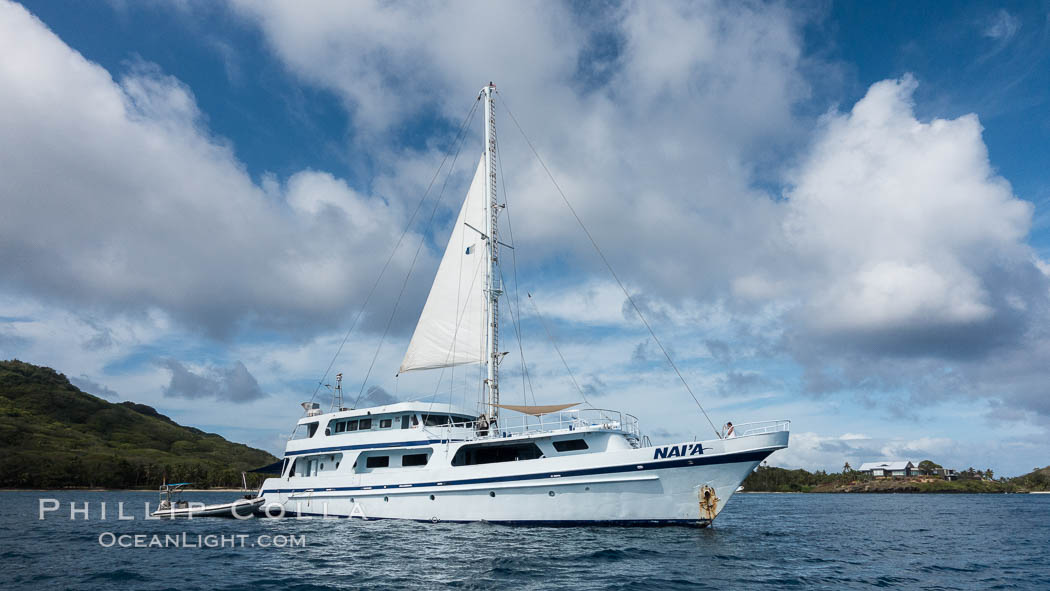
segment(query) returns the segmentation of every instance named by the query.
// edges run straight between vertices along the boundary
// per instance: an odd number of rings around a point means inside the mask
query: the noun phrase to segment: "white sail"
[[[489,270],[486,258],[486,245],[482,233],[486,226],[487,205],[485,201],[484,159],[482,157],[459,214],[424,307],[401,365],[399,372],[485,362],[485,327],[486,299],[484,291]]]

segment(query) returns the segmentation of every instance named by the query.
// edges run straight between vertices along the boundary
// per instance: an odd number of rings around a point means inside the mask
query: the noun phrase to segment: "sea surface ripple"
[[[906,495],[736,494],[712,528],[550,528],[323,519],[202,519],[171,521],[143,520],[145,501],[155,507],[157,494],[136,492],[0,492],[0,585],[5,589],[220,589],[224,590],[409,589],[781,589],[1050,589],[1050,495]],[[245,547],[103,547],[99,537],[105,533],[152,536],[245,535]],[[259,536],[304,536],[305,546],[280,548],[252,546]],[[187,493],[188,499],[219,503],[236,497],[235,493]],[[61,510],[37,518],[40,498],[59,499]],[[89,519],[70,520],[69,503],[89,503]],[[116,520],[118,501],[135,520]],[[107,502],[107,520],[99,519],[102,501]]]

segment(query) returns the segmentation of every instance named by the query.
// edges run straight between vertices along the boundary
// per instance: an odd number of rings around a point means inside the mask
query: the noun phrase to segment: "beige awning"
[[[506,405],[500,404],[495,406],[503,409],[515,411],[521,413],[535,416],[539,416],[563,410],[580,404],[581,403],[572,403],[564,404],[527,406],[523,405]]]

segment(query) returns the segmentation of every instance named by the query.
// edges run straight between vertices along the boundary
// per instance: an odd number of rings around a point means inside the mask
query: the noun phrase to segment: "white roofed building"
[[[861,465],[857,472],[868,473],[876,477],[911,476],[920,474],[916,463],[905,460],[866,462]]]

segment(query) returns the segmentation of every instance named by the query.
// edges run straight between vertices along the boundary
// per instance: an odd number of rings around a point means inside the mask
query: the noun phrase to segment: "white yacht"
[[[260,490],[266,515],[304,515],[382,519],[551,525],[602,524],[614,525],[711,524],[750,472],[769,454],[788,446],[788,421],[740,424],[712,439],[652,445],[632,414],[571,404],[513,405],[501,403],[499,395],[499,304],[503,291],[499,269],[498,217],[501,209],[496,196],[496,143],[493,104],[494,86],[490,83],[478,95],[484,106],[485,147],[399,372],[405,372],[474,364],[485,368],[478,376],[481,398],[474,409],[441,402],[404,402],[366,408],[344,408],[340,399],[327,414],[316,402],[303,403],[306,412],[286,446],[280,476],[266,479]]]

